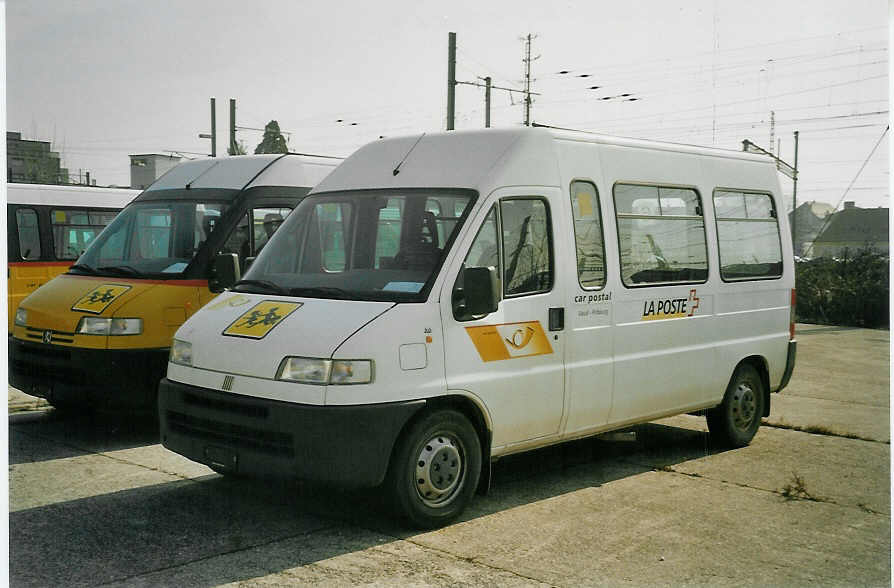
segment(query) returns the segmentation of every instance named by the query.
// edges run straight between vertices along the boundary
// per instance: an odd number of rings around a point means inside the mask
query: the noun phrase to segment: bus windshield
[[[114,275],[138,277],[146,275],[173,277],[182,273],[208,238],[227,207],[229,203],[178,199],[174,201],[163,200],[136,202],[125,208],[88,247],[69,272],[94,275]]]
[[[379,190],[322,194],[304,199],[276,233],[240,282],[233,289],[237,291],[328,298],[409,302],[425,300],[436,273],[468,213],[475,198],[474,192],[455,190]]]

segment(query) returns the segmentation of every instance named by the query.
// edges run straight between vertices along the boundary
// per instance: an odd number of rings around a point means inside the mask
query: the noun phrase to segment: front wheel
[[[722,444],[733,447],[743,447],[748,445],[758,430],[763,413],[765,396],[762,380],[757,370],[751,364],[742,364],[735,372],[726,391],[721,405],[706,412],[707,423],[710,434]]]
[[[439,410],[426,415],[411,425],[400,440],[389,468],[388,489],[397,509],[419,528],[432,528],[445,525],[462,512],[474,493],[478,483],[481,467],[481,448],[478,436],[474,428],[465,416],[453,410]]]

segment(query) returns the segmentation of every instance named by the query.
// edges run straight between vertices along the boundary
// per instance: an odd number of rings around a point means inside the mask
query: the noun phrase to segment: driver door
[[[441,299],[445,338],[447,386],[452,390],[466,390],[481,399],[492,419],[494,448],[558,434],[561,423],[564,401],[564,339],[561,325],[555,320],[550,331],[550,315],[558,316],[562,312],[563,296],[557,278],[554,215],[551,204],[556,200],[542,195],[546,190],[539,188],[540,194],[516,190],[497,199],[486,210],[466,250],[461,267],[454,267],[452,277],[444,286],[450,289]],[[497,310],[485,316],[465,316],[462,309],[462,272],[465,267],[495,267],[500,277],[502,297]]]

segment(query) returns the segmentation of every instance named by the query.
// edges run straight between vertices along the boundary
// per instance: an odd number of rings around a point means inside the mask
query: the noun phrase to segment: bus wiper
[[[288,293],[294,296],[310,296],[308,297],[320,296],[326,298],[348,299],[350,296],[345,290],[335,287],[322,286],[320,287],[299,287],[291,288]]]
[[[116,266],[105,266],[97,268],[100,271],[107,271],[112,273],[116,273],[120,275],[135,276],[141,276],[145,275],[144,273],[131,266],[127,265],[120,265]]]
[[[242,286],[257,286],[265,289],[270,292],[284,296],[290,294],[287,290],[278,285],[273,282],[267,280],[245,279],[236,282],[231,289],[238,291],[244,291],[251,292],[251,289],[244,289],[236,290],[237,287]]]
[[[78,270],[83,271],[90,274],[94,274],[98,273],[96,269],[86,264],[72,264],[68,269],[70,270]]]

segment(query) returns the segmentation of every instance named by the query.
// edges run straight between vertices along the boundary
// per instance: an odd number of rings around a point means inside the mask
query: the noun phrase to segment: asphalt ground
[[[584,440],[503,459],[496,463],[491,494],[476,499],[457,524],[420,534],[392,518],[377,491],[346,491],[291,482],[231,480],[161,448],[154,424],[116,417],[60,415],[41,402],[10,388],[9,441],[9,581],[11,586],[160,586],[405,585],[428,586],[891,586],[889,332],[798,325],[798,363],[790,387],[772,398],[772,411],[750,447],[726,451],[711,445],[703,418],[685,415],[642,425],[631,433]]]

